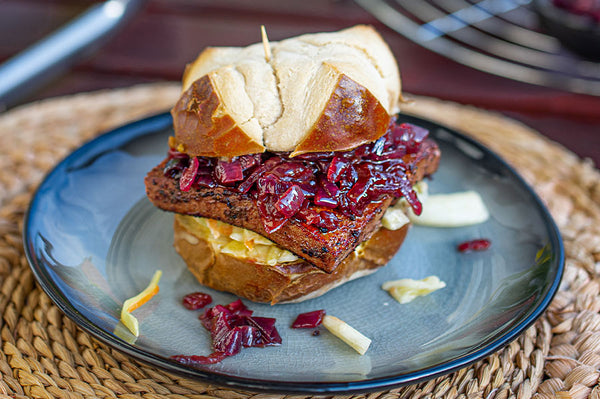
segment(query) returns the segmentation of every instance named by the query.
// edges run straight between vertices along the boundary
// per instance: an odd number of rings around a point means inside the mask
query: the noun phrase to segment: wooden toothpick
[[[272,55],[269,41],[267,35],[266,30],[264,25],[261,25],[261,31],[263,46],[264,46],[265,58],[267,62],[270,62]]]

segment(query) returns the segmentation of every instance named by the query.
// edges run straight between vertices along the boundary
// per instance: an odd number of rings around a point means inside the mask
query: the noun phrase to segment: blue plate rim
[[[26,258],[39,285],[61,311],[79,327],[105,344],[138,360],[191,379],[201,380],[234,389],[245,389],[259,392],[292,394],[355,393],[381,391],[420,382],[444,375],[468,366],[501,349],[517,338],[539,318],[549,305],[558,290],[564,270],[565,254],[560,231],[546,207],[537,194],[515,169],[496,153],[474,139],[452,128],[433,121],[412,115],[402,114],[403,121],[419,124],[430,129],[441,128],[459,139],[468,143],[494,159],[510,172],[536,204],[543,218],[555,256],[556,274],[545,295],[534,309],[523,319],[509,328],[493,341],[465,356],[434,366],[411,372],[387,377],[345,382],[330,381],[326,382],[278,381],[239,377],[216,372],[205,372],[201,370],[187,367],[169,359],[149,353],[134,346],[99,328],[75,308],[53,282],[46,268],[38,263],[33,250],[33,240],[30,234],[32,216],[35,212],[40,192],[48,181],[74,160],[90,150],[97,154],[99,149],[110,150],[145,135],[170,128],[172,121],[170,113],[162,113],[134,121],[107,132],[87,142],[61,160],[52,170],[48,172],[34,193],[24,218],[23,241]]]

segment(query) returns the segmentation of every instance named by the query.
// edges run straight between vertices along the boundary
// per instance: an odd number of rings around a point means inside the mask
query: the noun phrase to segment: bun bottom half
[[[368,275],[388,263],[401,246],[406,236],[409,226],[408,224],[397,230],[380,229],[357,250],[353,252],[330,274],[302,260],[272,266],[256,263],[214,251],[210,243],[198,232],[180,222],[175,217],[174,228],[174,247],[186,263],[190,271],[202,285],[221,291],[229,292],[255,302],[262,302],[274,304],[299,302],[320,296],[331,289],[351,280]]]

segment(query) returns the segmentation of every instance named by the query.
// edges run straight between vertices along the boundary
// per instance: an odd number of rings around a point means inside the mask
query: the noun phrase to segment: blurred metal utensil
[[[523,82],[596,96],[600,96],[600,63],[583,59],[565,50],[556,38],[546,35],[538,29],[537,17],[530,4],[531,0],[354,0],[361,6],[386,25],[415,43],[464,65],[489,73]]]
[[[33,92],[62,73],[77,60],[90,51],[95,49],[105,42],[112,33],[138,11],[146,0],[107,0],[109,1],[92,6],[81,15],[57,31],[0,65],[0,111],[17,104]]]

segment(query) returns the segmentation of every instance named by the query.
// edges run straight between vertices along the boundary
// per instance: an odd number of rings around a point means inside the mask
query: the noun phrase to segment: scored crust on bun
[[[358,26],[338,32],[310,34],[270,43],[271,55],[266,58],[263,43],[241,48],[207,48],[184,72],[182,95],[173,109],[174,136],[170,138],[168,156],[148,174],[145,180],[148,198],[159,208],[175,213],[175,247],[199,282],[207,286],[260,302],[295,302],[315,297],[347,281],[371,273],[388,262],[404,240],[409,225],[399,224],[394,231],[382,227],[382,219],[400,198],[418,214],[421,207],[412,185],[435,173],[441,153],[424,128],[399,122],[393,116],[400,100],[400,78],[394,57],[383,39],[370,26]]]
[[[236,156],[264,151],[291,152],[296,155],[304,152],[348,150],[358,145],[376,140],[386,132],[389,122],[389,115],[396,110],[400,92],[399,72],[393,55],[386,44],[375,30],[367,26],[357,26],[340,32],[309,34],[270,43],[272,57],[266,61],[262,42],[243,48],[212,47],[205,49],[194,62],[187,66],[183,81],[183,93],[173,110],[176,145],[180,147],[180,151],[196,156]]]

